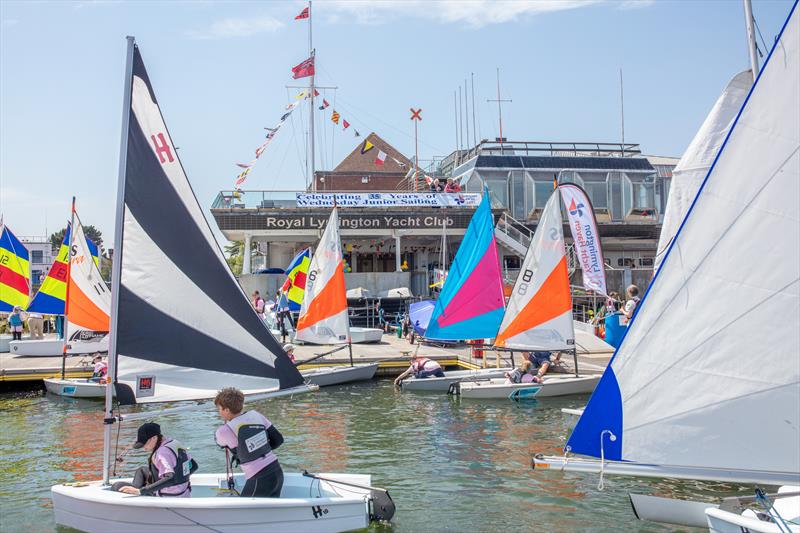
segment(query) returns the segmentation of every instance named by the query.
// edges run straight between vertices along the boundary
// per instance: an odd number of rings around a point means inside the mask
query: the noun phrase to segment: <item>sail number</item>
[[[520,296],[525,295],[529,287],[529,284],[532,278],[533,272],[529,269],[527,269],[523,272],[521,277],[522,281],[519,285],[517,291]]]

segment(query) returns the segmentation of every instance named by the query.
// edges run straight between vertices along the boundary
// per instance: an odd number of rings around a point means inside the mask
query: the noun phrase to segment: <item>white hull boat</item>
[[[105,396],[106,384],[96,382],[85,379],[70,379],[48,378],[44,380],[47,391],[50,393],[62,396],[81,398],[102,398]]]
[[[579,375],[577,377],[573,374],[547,375],[541,384],[531,383],[509,383],[504,379],[495,378],[490,380],[480,381],[463,381],[458,384],[459,393],[462,398],[489,399],[499,399],[512,398],[517,395],[516,391],[528,389],[539,386],[541,390],[535,395],[537,399],[543,398],[591,393],[599,381],[602,374]]]
[[[448,392],[452,385],[461,381],[496,378],[502,378],[506,372],[514,370],[510,368],[490,368],[488,369],[453,371],[447,371],[444,378],[432,377],[419,379],[412,377],[404,379],[401,383],[402,390],[411,391],[440,392]]]
[[[381,341],[383,334],[383,329],[372,328],[350,327],[351,342],[354,344],[361,343],[375,343]]]
[[[10,335],[0,335],[0,353],[10,352],[10,343],[13,337]]]
[[[64,341],[56,338],[47,338],[43,339],[31,339],[12,341],[9,344],[9,350],[13,355],[35,357],[47,357],[62,356],[64,348]]]
[[[301,374],[305,380],[309,383],[322,387],[342,384],[351,382],[371,380],[374,376],[378,367],[378,363],[373,363],[369,364],[359,364],[352,366],[339,366],[323,367],[302,371]]]
[[[140,532],[145,524],[148,530],[163,533],[177,533],[214,531],[232,533],[275,531],[330,532],[361,529],[368,526],[370,517],[370,490],[318,480],[299,473],[286,473],[281,498],[244,498],[233,495],[227,488],[226,474],[196,474],[192,476],[192,494],[189,498],[133,496],[113,491],[99,481],[83,484],[53,486],[51,492],[56,524],[87,532],[109,533]],[[320,474],[321,477],[368,487],[371,480],[369,475]],[[237,488],[241,490],[245,480],[241,473],[234,476]]]

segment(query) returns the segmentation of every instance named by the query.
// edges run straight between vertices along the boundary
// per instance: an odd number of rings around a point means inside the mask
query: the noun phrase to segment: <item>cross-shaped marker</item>
[[[416,110],[414,108],[410,108],[411,114],[412,112],[411,120],[417,120],[421,121],[421,113],[422,109],[421,108]]]

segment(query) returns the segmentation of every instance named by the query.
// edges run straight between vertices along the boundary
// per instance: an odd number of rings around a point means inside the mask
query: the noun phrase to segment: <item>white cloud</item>
[[[391,21],[398,15],[436,20],[448,23],[460,23],[475,28],[518,20],[522,17],[528,17],[546,13],[574,9],[603,2],[603,0],[473,0],[469,1],[447,0],[432,2],[428,0],[332,0],[328,2],[320,2],[314,6],[325,15],[330,22],[354,21],[371,24]],[[641,0],[646,3],[651,0]]]
[[[218,20],[212,23],[209,28],[202,30],[190,30],[186,32],[189,37],[196,39],[222,39],[251,36],[259,33],[274,32],[284,26],[284,23],[272,17],[266,16],[261,17],[243,18],[229,18]]]
[[[655,0],[621,0],[618,4],[618,9],[623,10],[627,10],[638,9],[647,7],[651,6],[655,4]]]

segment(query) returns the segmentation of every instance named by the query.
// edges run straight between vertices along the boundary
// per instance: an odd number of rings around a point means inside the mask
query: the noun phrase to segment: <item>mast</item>
[[[477,148],[477,144],[478,145],[476,129],[475,108],[475,102],[474,79],[474,73],[471,73],[471,80],[472,102],[472,109],[473,131],[473,139]]]
[[[118,176],[117,200],[115,221],[114,252],[114,258],[112,268],[112,300],[110,317],[108,374],[112,380],[106,385],[104,417],[103,452],[103,484],[108,485],[109,477],[111,436],[111,424],[115,423],[115,418],[113,412],[113,392],[116,381],[117,351],[117,326],[121,272],[123,231],[125,179],[127,163],[127,153],[132,92],[132,74],[135,43],[135,36],[126,36],[127,43],[122,120]]]
[[[316,68],[315,61],[315,52],[313,48],[312,33],[312,1],[309,0],[308,4],[309,12],[308,22],[309,34],[309,55],[312,59],[313,73],[310,78],[309,84],[310,110],[310,158],[311,162],[310,169],[310,178],[312,186],[312,191],[316,192],[315,169],[315,135],[314,112],[315,104],[314,100],[315,82],[315,72]]]
[[[70,237],[68,242],[67,257],[66,292],[65,297],[64,322],[62,331],[64,335],[64,341],[62,349],[62,357],[61,380],[65,379],[65,371],[66,355],[68,339],[67,335],[69,319],[68,318],[69,294],[71,274],[71,256],[75,233],[75,203],[76,199],[73,195],[72,200],[70,230]]]
[[[621,114],[621,128],[622,156],[624,159],[625,153],[625,141],[624,118],[624,99],[623,78],[622,67],[619,71],[620,77],[620,92]]]
[[[754,30],[754,20],[752,12],[752,5],[751,0],[743,0],[745,13],[747,37],[748,39],[748,48],[753,78],[754,82],[759,75],[759,65],[757,53],[757,48]]]
[[[501,99],[500,85],[499,72],[499,67],[497,67],[497,99],[495,100],[487,99],[487,102],[497,102],[498,106],[499,132],[499,140],[501,148],[501,154],[503,150],[503,136],[502,115],[501,102],[513,102],[509,99]]]

